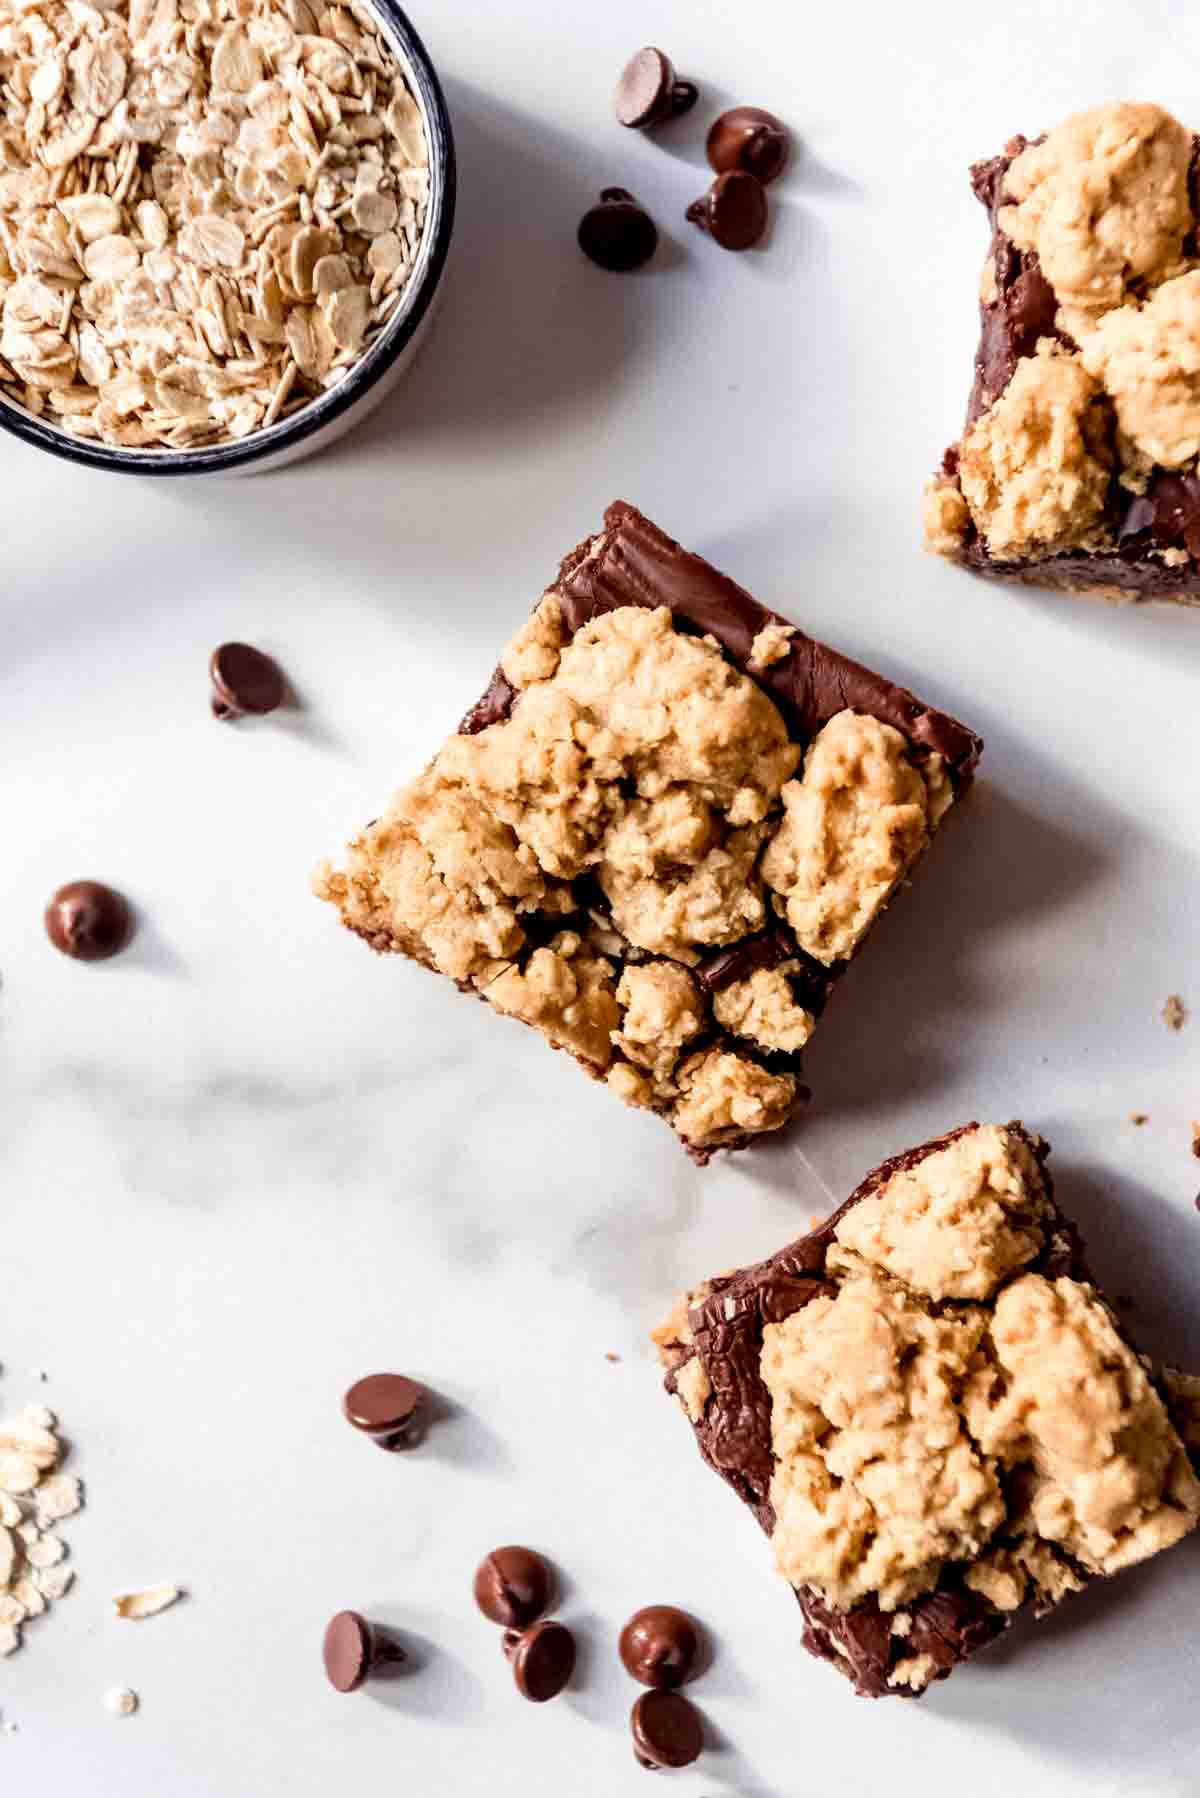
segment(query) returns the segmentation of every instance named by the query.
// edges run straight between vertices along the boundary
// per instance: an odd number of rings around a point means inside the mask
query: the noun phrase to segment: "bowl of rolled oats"
[[[414,354],[437,293],[454,220],[455,162],[450,122],[436,73],[412,24],[390,0],[27,0],[0,0],[0,426],[26,442],[77,462],[114,470],[173,476],[258,471],[296,459],[331,441],[382,397]]]

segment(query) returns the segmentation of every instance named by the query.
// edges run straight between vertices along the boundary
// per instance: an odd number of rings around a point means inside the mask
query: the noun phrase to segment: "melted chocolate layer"
[[[625,606],[668,607],[684,629],[717,639],[735,666],[747,673],[768,693],[784,717],[793,739],[806,744],[836,713],[849,708],[895,726],[921,755],[942,754],[958,794],[966,788],[983,749],[982,739],[957,720],[921,702],[911,692],[790,626],[788,619],[756,602],[748,593],[701,558],[684,550],[633,506],[620,500],[607,508],[603,533],[578,547],[564,562],[554,587],[571,635],[596,616]],[[498,667],[483,695],[462,721],[460,729],[470,735],[508,716],[519,696]],[[751,647],[760,630],[771,623],[794,629],[789,654],[764,669],[749,667]]]

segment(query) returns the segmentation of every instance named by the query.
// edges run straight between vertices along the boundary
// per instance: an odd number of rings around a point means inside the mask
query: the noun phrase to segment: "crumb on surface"
[[[1193,1156],[1200,1160],[1200,1120],[1195,1119],[1191,1120],[1192,1142],[1191,1146]]]
[[[605,1359],[611,1363],[619,1363],[622,1358],[619,1354],[610,1351],[606,1352]]]
[[[114,1686],[105,1693],[103,1702],[107,1711],[114,1716],[130,1716],[138,1710],[140,1702],[139,1695],[132,1688],[126,1687]]]
[[[1129,1114],[1129,1121],[1134,1125],[1138,1127],[1144,1126],[1149,1120],[1149,1114],[1138,1111],[1134,1111]]]
[[[1188,1017],[1188,1008],[1180,995],[1172,993],[1168,995],[1161,1012],[1162,1019],[1169,1029],[1177,1031],[1182,1029]]]

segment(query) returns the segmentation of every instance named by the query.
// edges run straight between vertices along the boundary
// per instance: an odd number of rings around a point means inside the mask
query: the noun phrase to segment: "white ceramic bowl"
[[[29,444],[71,462],[115,472],[176,478],[256,473],[278,468],[325,447],[371,411],[397,382],[414,357],[432,315],[452,235],[456,194],[456,161],[451,125],[441,86],[424,45],[403,9],[392,0],[369,0],[422,112],[429,149],[429,198],[415,267],[398,305],[363,356],[337,385],[276,424],[237,440],[193,450],[122,448],[80,438],[33,416],[0,394],[0,428]]]

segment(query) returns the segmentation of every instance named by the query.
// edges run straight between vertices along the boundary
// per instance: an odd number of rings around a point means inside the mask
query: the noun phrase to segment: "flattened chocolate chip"
[[[523,1629],[541,1615],[549,1605],[553,1592],[553,1577],[548,1563],[534,1551],[520,1545],[509,1545],[498,1548],[485,1557],[475,1573],[474,1594],[479,1609],[492,1621],[508,1629]]]
[[[698,98],[698,90],[694,82],[677,78],[671,61],[662,50],[649,45],[638,51],[625,66],[618,84],[615,100],[617,121],[628,128],[648,128],[690,110]]]
[[[357,1689],[383,1665],[401,1663],[407,1657],[392,1633],[353,1611],[341,1611],[332,1618],[326,1628],[323,1644],[324,1667],[331,1684],[340,1692],[348,1693]]]
[[[751,174],[736,169],[718,176],[706,194],[689,206],[685,217],[709,234],[721,248],[740,252],[751,247],[761,239],[766,227],[768,215],[766,196],[761,182]]]
[[[53,946],[72,959],[95,961],[110,958],[127,945],[133,933],[133,914],[127,901],[117,892],[99,882],[83,880],[65,884],[54,893],[44,913],[45,930]]]
[[[627,272],[643,265],[653,255],[658,243],[658,233],[652,219],[625,189],[608,188],[602,191],[599,202],[584,215],[578,230],[578,242],[585,255],[599,266],[614,272]]]
[[[576,1650],[574,1638],[570,1630],[557,1621],[543,1620],[522,1631],[508,1629],[503,1638],[503,1650],[511,1665],[518,1692],[531,1702],[543,1703],[557,1696],[570,1681],[575,1668]]]
[[[264,715],[278,708],[285,696],[285,682],[279,666],[270,656],[247,644],[232,641],[219,646],[212,654],[209,667],[213,690],[211,705],[214,716],[223,720],[234,720],[248,714]]]
[[[385,1449],[397,1450],[413,1440],[427,1402],[426,1388],[405,1376],[389,1372],[363,1377],[345,1393],[342,1411],[349,1422]]]
[[[631,1713],[631,1727],[635,1757],[640,1765],[649,1769],[673,1769],[690,1765],[699,1757],[703,1746],[703,1729],[700,1714],[688,1700],[675,1692],[654,1690],[644,1693],[636,1700]]]
[[[619,1652],[623,1665],[632,1677],[648,1687],[666,1689],[683,1685],[696,1672],[701,1650],[700,1634],[694,1621],[687,1613],[668,1605],[651,1605],[638,1610],[624,1626],[619,1639]]]
[[[706,150],[710,166],[718,173],[740,170],[754,175],[764,186],[777,178],[787,163],[790,151],[790,137],[786,127],[774,114],[756,107],[742,106],[727,111],[719,116],[710,129],[706,141]]]

